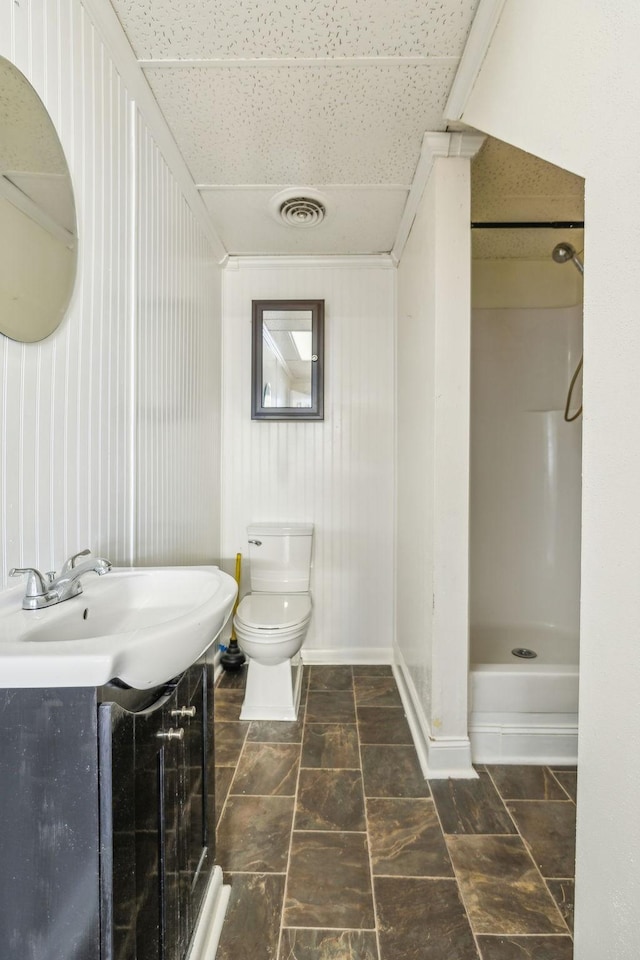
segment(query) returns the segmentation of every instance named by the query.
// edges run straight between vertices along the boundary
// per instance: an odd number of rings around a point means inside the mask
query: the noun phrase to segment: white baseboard
[[[471,745],[468,737],[448,738],[436,738],[432,736],[428,721],[401,652],[396,647],[396,657],[399,662],[394,665],[394,673],[422,771],[426,779],[475,779],[478,775],[471,764]]]
[[[223,875],[220,867],[215,865],[208,887],[203,905],[186,960],[215,960],[215,957],[232,887],[223,883]]]
[[[515,721],[510,716],[501,721],[493,715],[488,722],[482,715],[471,713],[469,728],[472,755],[474,763],[537,764],[543,765],[556,764],[575,764],[577,760],[578,728],[577,719],[568,714],[565,722],[549,722],[550,717],[543,715],[523,715]]]
[[[301,652],[303,663],[307,665],[390,665],[394,662],[391,648],[365,647],[356,648],[352,647],[324,648],[307,648],[303,647]]]

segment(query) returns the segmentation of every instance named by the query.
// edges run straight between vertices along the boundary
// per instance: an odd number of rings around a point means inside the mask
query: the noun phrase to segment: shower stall
[[[575,763],[577,743],[580,561],[581,477],[582,260],[569,242],[549,246],[545,260],[512,260],[499,263],[474,262],[474,306],[472,314],[470,569],[470,735],[475,762]]]

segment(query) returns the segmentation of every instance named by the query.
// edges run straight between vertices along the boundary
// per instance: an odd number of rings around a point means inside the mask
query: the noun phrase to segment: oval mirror
[[[0,251],[0,332],[14,340],[32,342],[44,339],[57,328],[64,316],[73,290],[77,258],[77,236],[74,199],[69,171],[56,130],[39,96],[24,75],[9,61],[0,56]]]

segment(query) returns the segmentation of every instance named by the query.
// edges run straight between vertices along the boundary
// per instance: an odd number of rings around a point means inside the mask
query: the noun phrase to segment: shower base
[[[484,626],[471,628],[470,708],[469,729],[473,763],[487,763],[574,764],[577,759],[579,656],[579,637],[546,625]],[[511,652],[520,647],[536,652],[536,658],[522,659]]]

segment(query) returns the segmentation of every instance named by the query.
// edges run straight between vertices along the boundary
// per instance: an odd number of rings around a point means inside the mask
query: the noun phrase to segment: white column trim
[[[80,0],[88,15],[98,29],[100,37],[108,48],[130,95],[136,102],[142,116],[181,189],[190,208],[197,219],[212,248],[213,255],[219,263],[224,263],[227,253],[214,227],[204,201],[195,186],[194,181],[139,64],[115,12],[108,0]]]
[[[471,744],[468,736],[439,738],[434,736],[411,676],[411,672],[397,643],[394,647],[394,662],[393,671],[403,705],[421,769],[425,779],[475,779],[479,776],[472,765],[471,752]]]
[[[479,133],[455,132],[426,132],[423,137],[420,155],[413,180],[397,232],[395,242],[390,255],[392,260],[397,264],[400,260],[410,233],[423,194],[436,157],[474,157],[486,138]]]
[[[443,116],[446,120],[457,121],[462,117],[468,98],[475,83],[501,15],[506,0],[480,0],[452,86]]]

